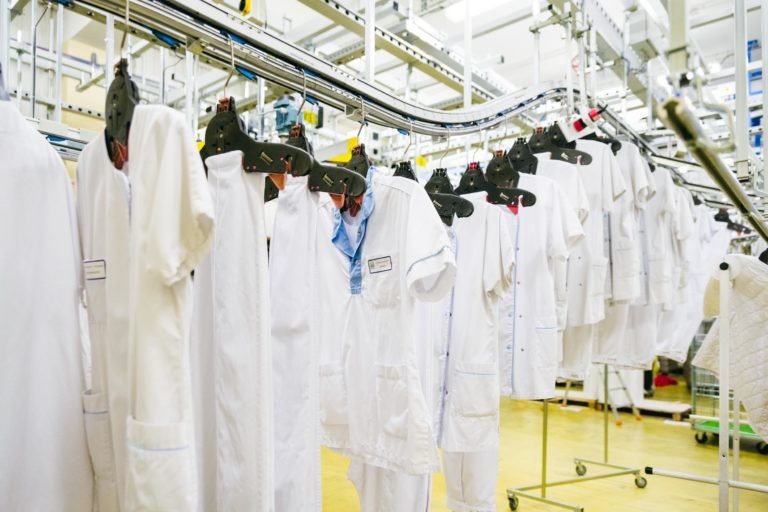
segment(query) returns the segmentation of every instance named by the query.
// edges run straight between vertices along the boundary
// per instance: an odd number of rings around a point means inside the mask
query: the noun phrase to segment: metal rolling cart
[[[691,388],[692,412],[690,419],[696,442],[705,445],[710,439],[719,437],[720,422],[717,415],[719,406],[719,380],[712,372],[693,366],[691,370]],[[757,451],[764,455],[768,455],[768,444],[762,441],[742,415],[739,422],[739,433],[741,438],[757,441],[756,446]],[[691,346],[691,359],[698,351],[712,324],[712,321],[704,321]],[[733,424],[731,423],[728,428],[729,436],[733,438]],[[729,395],[729,401],[732,409],[733,394],[732,391]]]

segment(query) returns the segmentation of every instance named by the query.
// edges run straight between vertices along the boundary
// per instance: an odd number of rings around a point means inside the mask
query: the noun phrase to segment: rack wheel
[[[708,440],[708,436],[706,432],[696,432],[695,435],[695,439],[697,443],[701,444],[705,444]]]
[[[636,476],[634,482],[636,486],[637,487],[641,489],[645,488],[647,485],[647,479],[641,476]]]
[[[575,469],[578,476],[582,476],[586,474],[587,470],[586,466],[580,463],[578,463]]]
[[[768,444],[765,444],[767,443],[761,441],[757,443],[756,448],[759,453],[763,455],[768,455]]]
[[[519,505],[519,499],[515,496],[508,496],[508,499],[510,510],[514,511],[518,509]]]

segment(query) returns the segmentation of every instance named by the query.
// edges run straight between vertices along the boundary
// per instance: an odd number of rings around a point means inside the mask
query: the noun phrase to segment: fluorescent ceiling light
[[[508,0],[485,0],[481,1],[476,1],[472,2],[470,7],[473,18],[497,8],[510,3]],[[466,7],[465,2],[466,0],[462,0],[447,7],[444,12],[446,17],[452,22],[457,23],[464,20]]]

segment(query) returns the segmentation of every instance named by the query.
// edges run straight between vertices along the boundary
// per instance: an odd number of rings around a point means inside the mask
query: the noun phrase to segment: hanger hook
[[[127,38],[129,30],[130,12],[130,0],[126,0],[125,5],[124,31],[121,42],[120,51],[120,55],[122,59],[125,48]]]
[[[450,132],[448,132],[447,142],[447,146],[445,151],[441,156],[438,164],[438,168],[443,168],[442,163],[442,162],[444,158],[450,151]]]
[[[306,102],[307,92],[307,78],[306,71],[302,68],[303,80],[303,84],[302,101],[297,112],[296,126],[300,125],[300,118],[301,112]]]
[[[227,89],[231,79],[234,74],[235,70],[234,42],[231,36],[229,37],[230,49],[230,57],[231,55],[230,65],[231,65],[229,74],[225,82],[224,87],[224,97],[227,98]]]
[[[361,95],[360,99],[361,101],[361,115],[362,117],[361,121],[361,125],[357,133],[358,144],[360,144],[360,135],[364,126],[366,126],[365,111],[365,105],[364,100]]]
[[[401,161],[405,161],[407,156],[408,151],[410,148],[412,144],[413,136],[413,123],[412,119],[408,121],[410,125],[409,134],[409,140],[408,144],[405,149],[402,156]]]

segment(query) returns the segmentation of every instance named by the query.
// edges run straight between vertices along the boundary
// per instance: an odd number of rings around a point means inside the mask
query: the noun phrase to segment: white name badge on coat
[[[389,271],[393,270],[392,269],[392,261],[390,255],[385,257],[375,258],[368,261],[369,270],[371,274]]]
[[[101,259],[102,260],[84,260],[83,264],[85,279],[88,280],[101,280],[106,278],[106,264],[105,260]]]

